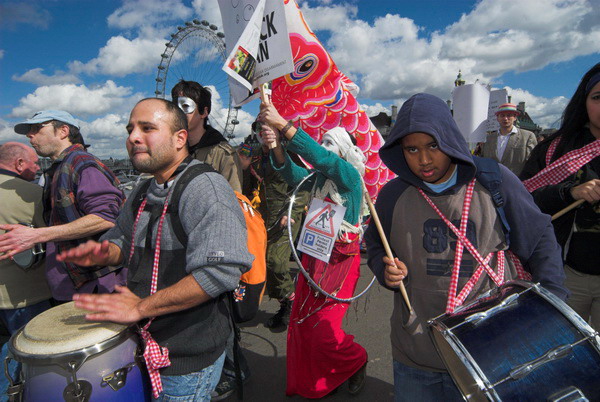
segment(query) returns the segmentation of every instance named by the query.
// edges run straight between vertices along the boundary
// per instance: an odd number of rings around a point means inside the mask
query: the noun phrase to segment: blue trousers
[[[435,401],[464,401],[462,396],[449,374],[422,370],[407,366],[393,360],[394,380],[394,402]]]
[[[205,368],[198,372],[176,376],[161,376],[163,386],[163,390],[158,399],[152,399],[155,401],[168,402],[166,401],[193,402],[210,401],[211,397],[211,393],[218,384],[225,358],[225,352],[212,365]]]

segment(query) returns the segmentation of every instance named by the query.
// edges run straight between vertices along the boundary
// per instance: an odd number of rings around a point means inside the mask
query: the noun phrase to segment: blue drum
[[[481,401],[600,401],[600,337],[587,323],[562,301],[540,286],[522,281],[512,281],[461,307],[452,314],[445,314],[429,321],[432,337],[440,355],[454,381],[466,400]]]
[[[137,335],[130,327],[113,323],[90,322],[85,319],[86,311],[78,309],[71,302],[53,308],[37,316],[10,338],[9,345],[9,356],[22,363],[21,378],[13,390],[26,401],[121,401],[134,402],[148,401],[152,398],[149,383],[143,363],[139,364],[140,358]]]

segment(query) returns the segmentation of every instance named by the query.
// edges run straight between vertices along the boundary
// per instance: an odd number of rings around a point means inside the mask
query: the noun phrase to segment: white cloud
[[[375,103],[377,104],[371,105],[361,104],[361,107],[369,117],[373,117],[378,115],[382,112],[387,113],[385,114],[391,115],[391,110],[390,108],[385,106],[380,103]]]
[[[15,133],[14,128],[14,123],[10,123],[4,119],[0,119],[0,144],[10,141],[15,141],[23,143],[28,144],[27,137]]]
[[[131,40],[121,36],[115,36],[110,39],[104,47],[100,49],[98,57],[86,63],[75,61],[70,63],[70,70],[75,73],[84,72],[88,74],[103,74],[112,76],[121,77],[134,73],[145,73],[155,68],[158,63],[159,56],[165,48],[165,40],[161,38],[155,39],[150,39],[136,38]]]
[[[301,9],[301,10],[312,31],[323,30],[331,30],[334,26],[333,30],[344,29],[350,25],[351,20],[355,18],[357,14],[357,7],[343,4],[318,6],[310,8],[307,3],[303,3]]]
[[[5,51],[4,49],[0,49],[0,59],[2,59],[4,57]]]
[[[86,143],[91,145],[90,150],[93,154],[101,158],[128,158],[125,143],[127,136],[127,132],[125,128],[129,118],[129,112],[121,114],[108,114],[89,123],[83,122],[81,126],[81,131],[84,137]]]
[[[524,71],[542,68],[549,64],[569,60],[578,56],[591,54],[600,51],[600,26],[586,27],[580,22],[594,14],[596,19],[600,18],[600,11],[587,0],[545,0],[518,2],[500,2],[487,0],[481,2],[470,14],[466,15],[437,37],[442,43],[440,56],[451,60],[470,59],[476,62],[474,67],[485,75],[493,77],[500,75],[507,71]]]
[[[71,83],[73,84],[82,83],[78,76],[60,71],[56,71],[54,75],[50,76],[43,73],[43,68],[34,68],[26,72],[19,76],[13,74],[12,79],[16,81],[23,82],[32,83],[38,85],[46,85],[67,84]]]
[[[551,98],[540,97],[522,89],[505,87],[511,96],[511,102],[517,104],[520,102],[525,102],[527,112],[535,123],[545,128],[552,127],[560,118],[569,101],[570,100],[562,96]]]
[[[199,17],[198,19],[207,21],[210,23],[218,26],[221,31],[223,26],[221,16],[217,0],[192,0],[192,6],[194,10],[194,15]]]
[[[600,11],[587,0],[546,0],[519,2],[500,2],[493,0],[483,0],[468,14],[442,32],[435,32],[429,37],[422,34],[424,30],[413,21],[398,14],[388,14],[369,23],[355,18],[355,6],[337,5],[312,7],[303,2],[303,11],[312,29],[329,30],[330,36],[325,45],[340,69],[348,76],[358,78],[362,96],[373,99],[390,99],[407,97],[417,92],[426,91],[447,98],[459,68],[471,81],[491,82],[508,71],[526,71],[540,69],[550,64],[572,59],[577,56],[600,52],[600,25],[592,23],[600,18]]]
[[[193,10],[183,4],[178,0],[126,0],[123,5],[112,13],[107,20],[109,26],[114,28],[125,29],[129,29],[138,28],[150,25],[154,25],[168,21],[178,20],[179,21],[187,19],[192,16]]]
[[[92,87],[71,84],[42,86],[37,88],[34,92],[19,100],[19,106],[12,109],[11,117],[28,117],[39,110],[54,109],[66,110],[76,116],[87,116],[100,115],[131,106],[135,101],[144,97],[139,94],[133,95],[131,88],[117,85],[110,80],[102,85]]]

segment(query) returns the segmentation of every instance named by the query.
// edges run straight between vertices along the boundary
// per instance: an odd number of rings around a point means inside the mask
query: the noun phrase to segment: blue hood
[[[444,101],[430,94],[421,93],[412,96],[402,106],[397,116],[396,122],[386,142],[379,151],[382,161],[396,174],[403,180],[417,187],[427,189],[423,182],[411,171],[407,164],[402,150],[401,139],[410,134],[417,132],[429,134],[437,141],[439,149],[451,158],[458,168],[457,187],[469,182],[475,175],[476,169],[473,159],[466,142],[455,122],[448,106]]]

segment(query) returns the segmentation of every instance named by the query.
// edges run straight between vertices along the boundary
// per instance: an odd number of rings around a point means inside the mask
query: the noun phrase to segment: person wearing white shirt
[[[535,136],[532,132],[518,128],[514,125],[520,113],[514,104],[509,103],[501,104],[496,113],[496,118],[500,125],[500,129],[496,132],[488,135],[487,139],[482,148],[482,156],[494,159],[507,167],[514,173],[518,175],[521,171],[532,149],[538,144]]]

